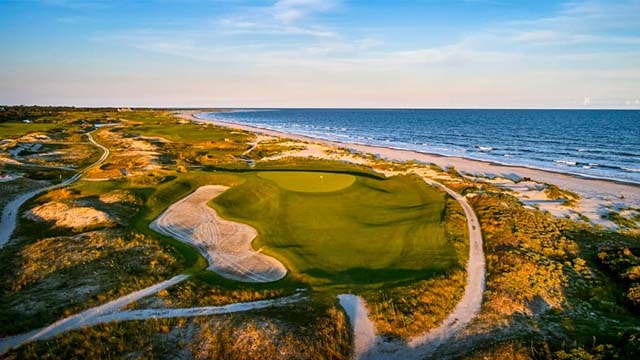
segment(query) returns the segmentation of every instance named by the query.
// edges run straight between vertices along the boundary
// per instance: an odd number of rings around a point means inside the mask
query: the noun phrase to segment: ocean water
[[[502,110],[424,109],[418,110],[388,109],[261,109],[257,110],[237,110],[221,113],[203,113],[200,117],[276,130],[323,139],[407,149],[436,154],[462,157],[511,165],[519,165],[592,177],[612,179],[640,184],[640,111],[596,110]]]

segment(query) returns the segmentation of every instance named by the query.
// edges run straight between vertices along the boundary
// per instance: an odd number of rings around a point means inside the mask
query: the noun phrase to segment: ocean
[[[640,111],[634,110],[496,110],[454,109],[264,109],[255,110],[242,109],[229,112],[205,113],[198,115],[203,118],[248,125],[322,139],[412,150],[421,152],[495,162],[500,164],[524,166],[591,177],[610,179],[640,184]]]

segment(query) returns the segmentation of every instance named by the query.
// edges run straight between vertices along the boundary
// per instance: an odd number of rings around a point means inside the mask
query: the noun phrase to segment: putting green
[[[269,172],[261,172],[257,175],[264,179],[274,181],[278,186],[287,190],[302,192],[331,192],[340,190],[351,186],[355,181],[355,176],[347,174],[334,173],[314,172],[290,171],[271,171]]]
[[[230,189],[215,199],[212,203],[222,216],[251,225],[258,230],[259,235],[252,245],[283,262],[293,276],[314,286],[347,288],[405,282],[429,277],[460,265],[455,249],[445,235],[443,220],[446,194],[425,184],[421,179],[406,176],[381,179],[337,173],[297,172],[265,172],[242,175],[247,181]],[[319,181],[321,174],[325,182]]]

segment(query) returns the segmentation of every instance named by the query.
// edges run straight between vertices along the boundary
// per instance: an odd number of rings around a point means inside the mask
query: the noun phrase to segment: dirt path
[[[340,303],[350,320],[353,332],[353,337],[354,341],[352,355],[353,359],[360,359],[371,350],[379,339],[377,338],[374,325],[369,318],[369,312],[363,299],[358,296],[350,294],[337,295]]]
[[[3,210],[0,222],[0,248],[2,248],[10,239],[17,225],[17,217],[21,206],[28,200],[41,193],[70,185],[80,179],[82,175],[91,169],[102,164],[108,157],[110,153],[109,149],[94,140],[90,132],[86,134],[90,142],[95,146],[101,149],[103,152],[99,159],[95,162],[67,179],[58,184],[39,189],[34,190],[20,195],[6,205]]]
[[[214,185],[207,185],[199,188],[191,194],[172,205],[149,225],[154,230],[158,232],[196,246],[207,260],[209,264],[208,268],[224,277],[234,280],[248,282],[269,282],[278,280],[286,276],[286,268],[275,258],[263,254],[251,248],[251,243],[257,235],[256,230],[250,226],[221,218],[214,209],[208,206],[208,202],[228,189],[226,186]]]
[[[422,176],[425,182],[443,190],[460,203],[466,215],[470,241],[469,256],[467,267],[467,281],[463,298],[437,329],[433,329],[421,335],[411,338],[406,343],[394,341],[388,341],[375,335],[375,327],[368,317],[368,311],[363,299],[354,295],[340,295],[339,299],[350,319],[354,336],[354,351],[353,355],[355,359],[424,359],[433,355],[439,346],[451,339],[461,330],[471,322],[480,311],[485,287],[485,262],[482,239],[479,223],[473,210],[464,197],[459,195],[444,185]]]
[[[109,322],[120,321],[143,320],[153,318],[169,318],[203,316],[241,312],[276,306],[282,306],[294,303],[303,299],[304,295],[300,293],[287,297],[275,299],[231,304],[222,306],[166,309],[146,309],[118,311],[123,307],[133,302],[167,288],[183,281],[190,276],[183,274],[141,290],[132,293],[97,307],[86,310],[80,313],[58,321],[44,328],[31,331],[27,333],[0,339],[0,356],[12,349],[33,341],[50,339],[65,332]]]
[[[153,318],[170,318],[183,317],[206,316],[239,312],[243,312],[277,306],[282,306],[294,303],[303,299],[305,295],[299,293],[286,297],[274,299],[235,303],[221,306],[212,306],[183,308],[161,309],[144,309],[114,312],[109,314],[102,315],[93,319],[88,325],[92,325],[115,321],[122,321],[141,320]]]
[[[0,339],[0,355],[11,349],[33,341],[48,339],[67,331],[80,328],[84,326],[94,325],[95,319],[107,314],[112,313],[127,305],[144,297],[155,293],[178,283],[188,278],[188,275],[179,275],[170,279],[140,290],[134,292],[104,304],[84,311],[66,318],[59,320],[52,324],[43,328],[34,330],[30,332]]]
[[[284,266],[276,260],[253,250],[250,245],[257,232],[251,227],[219,218],[214,210],[207,205],[208,201],[229,188],[222,186],[203,186],[190,195],[174,204],[149,226],[159,232],[196,245],[205,255],[209,261],[211,269],[232,278],[246,281],[261,282],[272,281],[282,278],[286,273]],[[22,334],[0,339],[0,355],[12,349],[33,341],[50,339],[64,332],[108,322],[162,318],[202,316],[246,311],[290,304],[300,300],[304,297],[302,293],[283,298],[231,304],[223,306],[167,309],[145,309],[120,311],[120,309],[133,302],[184,281],[190,275],[182,274],[162,282],[137,291],[101,305],[60,320],[48,326]],[[35,193],[70,184],[78,179],[87,170],[102,163],[108,156],[108,150],[95,142],[89,133],[90,141],[105,150],[103,156],[94,164],[63,183],[39,190]]]

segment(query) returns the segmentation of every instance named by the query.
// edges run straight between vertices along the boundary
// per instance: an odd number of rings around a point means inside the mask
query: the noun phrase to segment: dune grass
[[[446,241],[442,223],[445,195],[415,177],[396,177],[384,180],[352,175],[354,179],[353,184],[341,190],[329,192],[312,192],[318,190],[318,183],[306,181],[309,177],[316,179],[320,173],[309,173],[303,176],[288,177],[286,173],[275,172],[267,175],[263,172],[258,174],[244,173],[245,182],[232,188],[215,199],[212,204],[223,216],[254,226],[260,233],[253,246],[283,261],[294,277],[317,288],[353,289],[374,285],[401,283],[420,279],[444,272],[458,264],[456,253]],[[344,174],[321,173],[327,179],[336,178],[335,182],[345,181]],[[264,177],[279,180],[273,182]],[[295,185],[296,191],[288,190]]]

